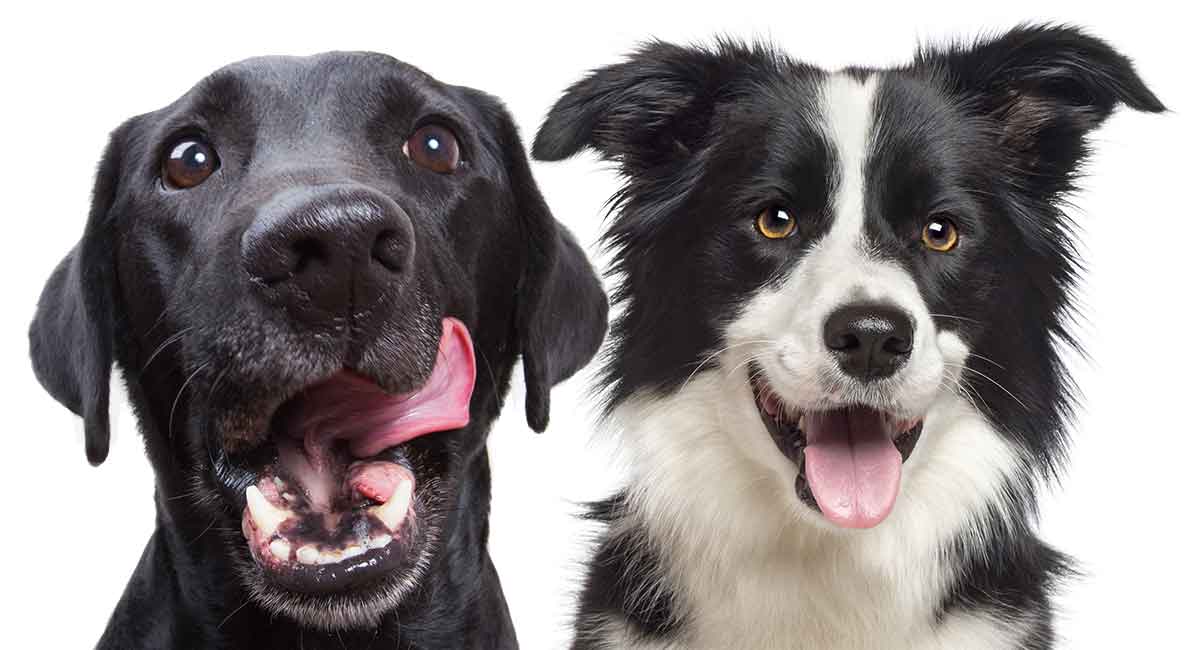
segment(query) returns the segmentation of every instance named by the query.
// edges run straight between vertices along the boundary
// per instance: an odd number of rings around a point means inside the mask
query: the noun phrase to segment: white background
[[[81,10],[26,2],[7,6],[0,22],[0,178],[3,231],[0,361],[5,427],[0,463],[5,522],[0,540],[7,647],[81,647],[96,641],[153,527],[152,476],[123,393],[114,392],[112,452],[99,470],[86,465],[80,423],[41,390],[28,367],[26,329],[43,281],[82,231],[94,166],[109,130],[127,116],[165,106],[215,67],[256,54],[310,54],[331,49],[371,49],[393,54],[448,82],[476,86],[506,100],[528,140],[560,91],[590,68],[614,61],[638,41],[651,36],[680,41],[704,40],[714,34],[768,37],[797,57],[826,66],[902,63],[920,40],[993,32],[1025,20],[1068,21],[1086,26],[1134,58],[1141,74],[1174,113],[1156,116],[1119,112],[1095,138],[1097,155],[1078,205],[1090,269],[1080,295],[1086,322],[1080,330],[1092,360],[1071,359],[1084,402],[1070,474],[1047,498],[1042,529],[1050,541],[1080,558],[1085,575],[1061,597],[1063,647],[1181,647],[1194,640],[1199,568],[1195,518],[1200,515],[1200,432],[1195,415],[1200,320],[1196,320],[1198,217],[1194,202],[1197,111],[1195,23],[1180,11],[1145,2],[1123,3],[1119,12],[1095,1],[1059,7],[1049,2],[948,3],[895,2],[880,10],[841,2],[557,2],[538,8],[495,2],[477,10],[461,3],[289,4],[269,9],[257,3],[175,2],[125,8],[101,1]],[[491,547],[524,648],[561,648],[568,638],[571,592],[586,546],[575,503],[605,495],[616,475],[605,444],[590,441],[592,426],[583,377],[556,389],[550,430],[538,437],[525,428],[519,379],[491,436],[495,488]],[[566,164],[534,166],[553,211],[586,243],[594,244],[615,178],[586,156]]]

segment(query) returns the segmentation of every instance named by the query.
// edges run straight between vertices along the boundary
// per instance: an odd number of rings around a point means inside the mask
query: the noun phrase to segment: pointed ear
[[[113,240],[110,214],[116,195],[124,136],[128,123],[114,132],[100,162],[92,193],[92,204],[83,236],[71,252],[62,260],[45,285],[29,332],[31,357],[35,374],[46,390],[57,400],[84,420],[86,455],[91,464],[98,465],[106,459],[109,447],[109,388],[114,342],[113,288],[114,282]]]
[[[589,146],[608,160],[619,162],[629,176],[669,166],[690,157],[708,134],[718,104],[733,99],[744,85],[753,80],[755,69],[778,64],[778,58],[763,46],[748,47],[723,40],[713,49],[683,47],[655,40],[641,47],[621,63],[599,69],[570,87],[552,108],[538,132],[533,147],[534,159],[550,161],[562,160]]]
[[[1068,189],[1074,172],[1088,152],[1084,136],[1107,119],[1120,103],[1140,111],[1161,112],[1166,108],[1138,76],[1130,60],[1103,41],[1071,26],[1021,26],[999,37],[942,51],[932,48],[918,54],[915,64],[918,68],[929,66],[948,83],[951,92],[963,97],[969,110],[999,122],[999,140],[1014,154],[1020,170],[1053,193]]]

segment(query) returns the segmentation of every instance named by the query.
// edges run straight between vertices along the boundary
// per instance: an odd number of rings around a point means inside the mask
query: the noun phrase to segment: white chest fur
[[[836,529],[796,498],[793,483],[796,469],[776,450],[761,424],[744,380],[719,371],[700,374],[670,397],[636,398],[617,408],[612,421],[622,437],[633,477],[630,489],[631,524],[644,527],[662,550],[661,559],[684,619],[679,635],[668,642],[641,642],[618,621],[596,621],[595,633],[613,648],[792,648],[835,649],[1016,648],[1029,628],[1028,621],[992,610],[954,611],[937,621],[935,614],[955,571],[954,560],[943,553],[952,537],[969,533],[975,515],[989,504],[1004,507],[1001,487],[1020,459],[967,402],[949,392],[929,411],[922,439],[905,466],[900,496],[892,515],[881,525],[865,532]]]

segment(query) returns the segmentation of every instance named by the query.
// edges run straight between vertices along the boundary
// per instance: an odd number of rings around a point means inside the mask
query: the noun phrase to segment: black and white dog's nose
[[[412,270],[414,254],[414,235],[411,221],[399,208],[385,198],[352,191],[339,190],[308,195],[297,201],[295,197],[287,197],[261,212],[242,237],[243,265],[255,280],[271,289],[291,307],[298,307],[318,318],[347,316],[350,309],[364,309],[376,303],[381,295]]]
[[[868,381],[885,378],[895,373],[907,360],[911,353],[913,345],[913,327],[911,319],[904,311],[892,305],[877,303],[855,303],[838,308],[825,320],[823,337],[825,345],[835,357],[844,372],[863,381]]]

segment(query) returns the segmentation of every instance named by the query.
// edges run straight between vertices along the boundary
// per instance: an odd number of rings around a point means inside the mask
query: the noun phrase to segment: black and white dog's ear
[[[1052,192],[1068,189],[1072,173],[1088,152],[1084,136],[1102,123],[1120,103],[1140,111],[1160,112],[1166,109],[1136,73],[1131,61],[1105,42],[1078,29],[1064,26],[1021,26],[995,38],[942,51],[931,49],[917,54],[916,67],[930,66],[949,86],[951,91],[964,98],[968,109],[1000,122],[999,138],[1021,164],[1021,172],[1051,185],[1045,187]]]
[[[740,65],[745,62],[755,65],[763,61],[765,51],[723,42],[714,50],[680,46],[656,41],[643,46],[622,62],[596,70],[567,89],[551,110],[538,132],[532,149],[534,158],[549,161],[562,160],[589,146],[606,159],[619,163],[628,176],[670,166],[674,162],[688,159],[710,131],[715,108],[731,91],[730,80],[745,76],[750,68]]]
[[[86,458],[96,466],[105,461],[109,448],[109,389],[114,340],[113,288],[114,262],[111,210],[116,196],[124,137],[128,123],[114,132],[100,162],[93,190],[91,208],[82,238],[55,269],[43,289],[30,330],[30,351],[35,375],[49,394],[84,420]]]
[[[598,351],[607,329],[608,299],[585,253],[566,228],[554,218],[535,182],[514,122],[497,99],[478,93],[497,130],[517,218],[522,228],[525,247],[518,298],[516,333],[520,343],[526,388],[526,415],[529,426],[537,432],[544,431],[549,421],[551,388],[580,370]]]

